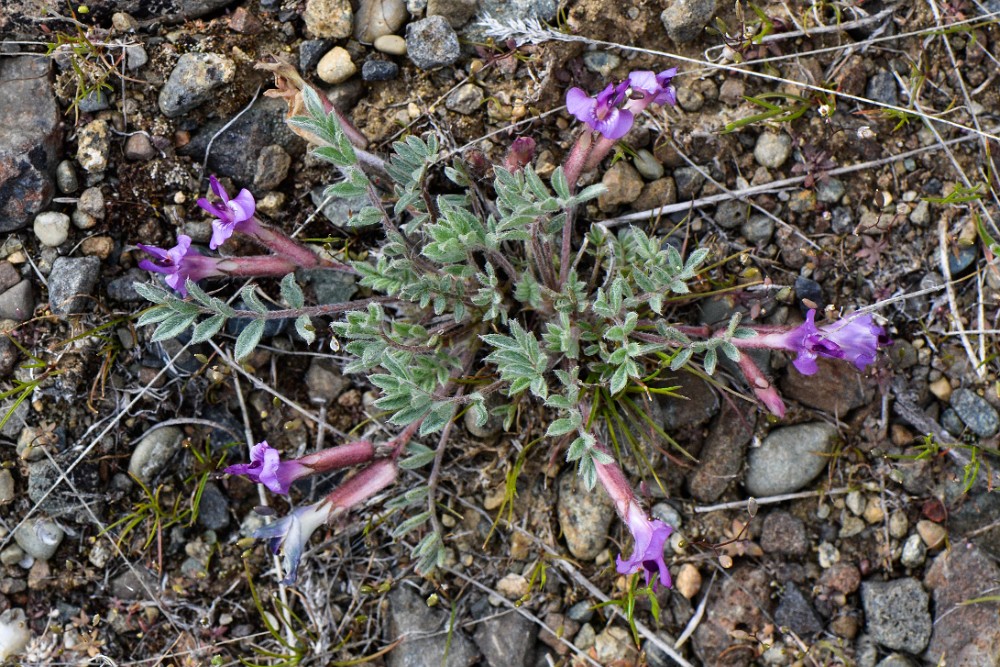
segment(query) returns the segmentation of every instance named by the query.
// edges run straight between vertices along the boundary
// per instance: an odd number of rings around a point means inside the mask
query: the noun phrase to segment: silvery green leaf
[[[627,384],[628,378],[627,367],[623,364],[616,369],[612,376],[609,389],[612,395],[616,395],[624,389]]]
[[[425,511],[410,518],[397,525],[392,531],[391,534],[395,539],[403,536],[424,523],[429,520],[431,515],[429,511]]]
[[[693,350],[689,347],[684,349],[680,350],[671,362],[670,367],[672,371],[678,370],[686,364],[691,358],[693,354]]]
[[[415,504],[424,502],[428,493],[428,486],[421,486],[409,490],[399,496],[388,501],[384,504],[386,509],[400,509]]]
[[[256,347],[262,337],[266,323],[263,319],[251,321],[243,330],[237,338],[234,349],[234,357],[238,362],[250,355]]]
[[[549,437],[561,436],[576,430],[580,424],[582,418],[578,412],[571,417],[557,419],[550,424],[545,435]]]
[[[713,375],[716,368],[718,359],[716,349],[712,348],[705,352],[703,364],[705,371],[709,376]]]
[[[295,328],[297,332],[307,344],[312,344],[316,338],[315,329],[308,315],[302,315],[295,320]]]
[[[565,202],[571,199],[572,195],[568,181],[565,175],[563,167],[559,166],[551,175],[550,180],[552,186],[558,197]]]
[[[418,443],[411,442],[408,446],[407,451],[409,455],[400,461],[399,466],[401,469],[408,470],[416,469],[428,464],[434,460],[436,454],[434,450]]]
[[[264,314],[268,312],[267,306],[262,303],[256,293],[256,286],[252,284],[246,286],[241,290],[240,295],[242,299],[246,304],[248,309],[259,314]]]
[[[185,286],[189,294],[199,303],[208,308],[212,308],[212,298],[194,281],[189,278],[185,279]]]
[[[164,304],[171,295],[156,285],[146,282],[137,282],[133,282],[133,287],[138,294],[150,302],[157,304]]]
[[[283,300],[288,304],[290,308],[299,309],[304,307],[304,295],[302,290],[296,281],[294,273],[288,273],[282,280],[280,284],[280,293]]]
[[[199,315],[173,314],[158,325],[151,338],[151,342],[157,342],[174,338],[190,327]]]
[[[222,315],[214,315],[198,323],[194,328],[191,340],[191,343],[200,343],[208,340],[216,334],[226,322],[226,318]]]
[[[154,306],[141,313],[136,323],[137,328],[161,322],[174,314],[172,310],[165,306]]]
[[[728,341],[725,341],[721,343],[720,347],[725,355],[733,362],[738,362],[741,357],[741,352],[737,347]]]

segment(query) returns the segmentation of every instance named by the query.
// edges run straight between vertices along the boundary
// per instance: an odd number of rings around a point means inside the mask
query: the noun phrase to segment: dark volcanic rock
[[[30,219],[47,205],[54,193],[53,177],[61,144],[60,114],[50,83],[50,60],[43,57],[26,56],[0,59],[0,180],[0,233],[23,228]]]
[[[274,144],[282,146],[294,158],[305,151],[305,142],[289,130],[285,122],[286,103],[280,99],[263,97],[227,129],[215,138],[208,164],[211,173],[232,178],[239,187],[253,187],[258,159],[264,147]],[[195,156],[200,160],[210,139],[230,120],[228,118],[204,125],[192,141],[179,151],[182,155]]]

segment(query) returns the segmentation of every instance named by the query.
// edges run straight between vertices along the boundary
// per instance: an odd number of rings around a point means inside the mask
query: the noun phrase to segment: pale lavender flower
[[[664,546],[673,531],[672,527],[660,520],[651,520],[647,518],[639,505],[634,501],[629,504],[625,520],[635,542],[635,548],[630,559],[624,560],[620,554],[616,560],[617,570],[620,574],[630,575],[642,570],[645,576],[646,586],[650,585],[652,574],[658,574],[656,586],[672,587],[672,579],[664,559]]]
[[[673,531],[672,527],[660,520],[651,520],[646,516],[619,466],[615,462],[603,463],[595,461],[597,477],[611,498],[619,515],[629,528],[635,542],[635,547],[631,557],[624,560],[620,554],[616,559],[617,571],[624,575],[634,574],[642,570],[648,587],[653,574],[658,574],[656,586],[672,587],[672,579],[664,559],[664,545]],[[598,446],[599,451],[611,457],[603,446]]]
[[[278,553],[279,548],[282,552],[282,563],[285,575],[282,583],[291,584],[295,581],[302,554],[312,534],[328,521],[336,508],[327,498],[317,503],[297,508],[290,514],[271,524],[258,529],[254,532],[254,537],[268,539],[272,553]]]
[[[211,202],[206,198],[197,199],[197,205],[217,218],[212,222],[213,234],[209,245],[211,249],[216,249],[224,243],[236,230],[240,230],[251,225],[256,205],[253,195],[247,189],[242,189],[236,197],[231,199],[216,177],[212,174],[209,179],[211,189],[221,201],[223,205],[218,205]]]
[[[250,454],[251,463],[231,465],[224,469],[224,473],[236,475],[244,475],[253,482],[262,484],[275,493],[287,495],[291,484],[298,479],[314,472],[312,468],[296,461],[281,461],[279,452],[268,444],[266,440],[252,446]]]
[[[256,531],[254,537],[268,539],[273,553],[282,551],[285,576],[283,583],[288,584],[294,583],[303,551],[313,532],[336,516],[365,501],[394,482],[399,471],[395,459],[381,459],[368,466],[332,492],[320,502],[296,509],[289,515]]]
[[[849,360],[861,371],[874,362],[879,348],[892,344],[882,327],[875,325],[871,315],[867,314],[816,327],[815,322],[815,310],[810,308],[805,323],[785,334],[787,338],[786,348],[796,353],[796,358],[793,363],[798,371],[805,375],[811,375],[817,372],[816,358],[821,357]]]
[[[145,270],[166,275],[165,282],[183,297],[188,296],[185,285],[187,278],[195,282],[208,277],[224,275],[219,268],[217,259],[203,256],[191,248],[192,238],[183,234],[177,236],[177,245],[167,250],[142,244],[136,244],[140,249],[153,256],[154,260],[144,259],[139,262],[139,267]]]
[[[647,103],[676,105],[676,93],[675,88],[671,82],[677,73],[677,68],[671,68],[658,73],[644,70],[631,72],[628,77],[629,84],[634,92],[642,92],[647,99]]]
[[[591,129],[600,133],[607,139],[616,140],[623,136],[630,130],[634,120],[633,112],[620,108],[627,99],[628,80],[616,84],[610,84],[594,97],[590,97],[586,92],[576,86],[567,91],[566,100],[567,110],[580,121],[586,123]]]

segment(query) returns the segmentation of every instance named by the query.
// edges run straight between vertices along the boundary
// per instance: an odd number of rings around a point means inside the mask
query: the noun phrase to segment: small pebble
[[[15,499],[15,484],[11,472],[7,469],[2,469],[0,472],[0,505],[4,505]]]
[[[453,64],[458,60],[461,52],[457,35],[447,20],[441,16],[431,16],[424,19],[407,24],[406,35],[407,52],[411,61],[420,69],[432,69]]]
[[[134,17],[127,13],[123,12],[117,12],[113,14],[111,19],[113,28],[118,31],[123,33],[136,31],[139,27],[139,23]]]
[[[99,219],[105,218],[105,200],[102,190],[98,187],[89,187],[81,194],[76,207],[81,211]]]
[[[847,494],[845,501],[848,509],[855,515],[861,515],[865,508],[865,500],[861,492],[857,490],[854,490]]]
[[[76,192],[79,187],[79,181],[75,170],[73,164],[70,160],[63,160],[58,165],[56,171],[56,183],[61,193],[70,194]]]
[[[680,569],[676,577],[674,584],[676,589],[681,595],[690,600],[695,597],[701,588],[702,582],[702,577],[697,567],[690,563],[685,563]]]
[[[505,576],[497,582],[496,587],[497,591],[506,598],[510,600],[516,600],[521,598],[530,592],[530,586],[527,580],[523,575],[511,573]]]
[[[944,545],[947,535],[947,531],[939,524],[926,520],[920,520],[917,524],[916,528],[920,537],[929,549],[937,549]]]
[[[940,400],[947,403],[950,399],[952,394],[952,387],[950,381],[947,377],[942,377],[928,384],[928,388],[931,393]]]
[[[70,224],[70,216],[58,212],[48,211],[39,214],[35,217],[33,229],[36,236],[43,245],[50,247],[57,247],[66,241],[68,237]]]
[[[157,152],[149,138],[146,134],[140,132],[129,137],[125,143],[124,152],[126,158],[132,161],[147,161],[157,156]]]
[[[142,45],[125,46],[126,68],[131,71],[137,70],[143,67],[148,61],[148,54]]]
[[[654,181],[663,177],[665,171],[663,166],[648,149],[641,149],[637,151],[636,155],[633,159],[633,164],[642,176],[649,181]]]
[[[863,517],[868,524],[877,524],[882,522],[885,516],[885,513],[882,507],[881,499],[874,497],[868,499],[863,515]]]
[[[476,112],[484,100],[485,96],[481,87],[471,83],[467,83],[458,87],[448,95],[445,101],[446,108],[457,113],[465,115],[470,115]]]
[[[338,46],[333,48],[322,57],[317,66],[317,74],[325,83],[338,84],[345,81],[358,71],[348,50]]]
[[[362,79],[369,82],[386,81],[395,79],[398,75],[399,71],[399,67],[395,62],[380,60],[366,60],[362,66]]]
[[[603,78],[608,78],[613,70],[619,65],[621,61],[620,57],[615,54],[604,51],[597,50],[585,52],[582,59],[586,68],[592,72],[598,74]]]
[[[906,535],[909,525],[906,514],[900,510],[896,510],[890,514],[889,521],[889,532],[890,536],[896,539],[900,539]]]
[[[396,35],[383,35],[375,40],[373,44],[375,49],[383,53],[400,56],[406,54],[406,41],[403,37]]]
[[[107,167],[110,151],[110,128],[106,120],[93,120],[78,131],[77,140],[77,160],[86,172],[97,173],[103,172]]]
[[[98,221],[95,217],[77,209],[72,212],[72,221],[75,227],[79,229],[90,229],[96,225]]]
[[[770,169],[780,168],[787,160],[791,154],[792,140],[787,134],[779,134],[765,131],[758,138],[754,151],[754,157],[759,164]]]
[[[111,236],[93,236],[84,239],[81,245],[81,251],[84,255],[97,257],[103,260],[107,259],[111,254],[114,248],[114,242]]]
[[[903,546],[900,561],[903,566],[911,568],[918,567],[924,563],[926,556],[927,549],[920,535],[914,533],[906,541]]]

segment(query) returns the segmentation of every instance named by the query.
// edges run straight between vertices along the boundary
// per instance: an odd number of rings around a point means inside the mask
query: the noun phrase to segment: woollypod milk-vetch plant
[[[434,135],[399,140],[386,161],[367,151],[360,134],[289,67],[276,64],[277,94],[289,103],[291,127],[314,144],[314,154],[336,166],[343,178],[326,190],[327,196],[369,198],[348,222],[355,228],[379,228],[383,241],[363,259],[336,263],[256,219],[252,196],[244,190],[231,200],[215,180],[210,185],[222,204],[198,203],[216,217],[213,245],[224,244],[230,233],[246,234],[270,251],[270,265],[262,259],[230,258],[211,263],[181,238],[173,251],[146,250],[156,258],[146,267],[175,277],[171,284],[186,300],[147,283],[137,288],[156,305],[141,315],[141,324],[157,324],[154,341],[193,329],[193,341],[213,337],[229,317],[251,318],[234,343],[234,356],[244,359],[260,340],[266,319],[290,318],[307,344],[322,336],[347,355],[346,372],[361,374],[382,393],[374,403],[401,432],[385,444],[359,440],[288,462],[264,441],[253,448],[250,462],[228,468],[283,494],[296,478],[335,468],[360,468],[325,499],[301,507],[257,533],[283,552],[286,582],[294,578],[305,543],[314,530],[397,482],[400,468],[416,468],[440,460],[440,453],[414,439],[443,431],[461,411],[470,410],[479,424],[497,416],[509,427],[520,412],[538,405],[548,409],[547,442],[575,463],[588,489],[602,484],[634,538],[633,554],[617,558],[617,572],[628,575],[642,572],[651,586],[671,585],[662,549],[672,527],[648,516],[620,468],[618,445],[604,442],[601,420],[636,398],[663,391],[662,373],[692,364],[712,376],[723,357],[733,362],[765,409],[780,418],[786,409],[779,393],[745,349],[765,348],[789,351],[802,372],[816,372],[818,356],[844,359],[865,368],[888,340],[869,314],[816,326],[814,312],[797,328],[742,325],[738,313],[722,328],[678,322],[669,299],[689,295],[709,252],[704,247],[682,254],[683,243],[632,227],[615,231],[582,217],[583,205],[603,193],[603,186],[576,187],[581,175],[597,167],[647,107],[675,103],[674,70],[634,72],[592,96],[574,87],[567,95],[567,110],[581,122],[578,137],[563,163],[545,181],[530,165],[534,140],[516,139],[502,164],[493,165],[490,183],[461,159],[447,159]],[[275,275],[278,265],[352,272],[370,296],[344,304],[308,305],[291,272],[280,282],[284,310],[268,311],[250,285],[240,293],[249,310],[238,311],[198,286],[199,279],[233,275]],[[404,489],[391,506],[411,512],[392,534],[423,533],[413,552],[419,568],[427,572],[445,561],[445,544],[438,520],[433,471],[427,486]],[[433,183],[442,177],[449,182],[445,193]]]

